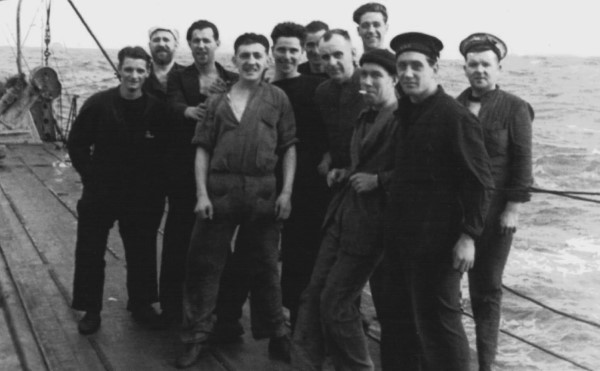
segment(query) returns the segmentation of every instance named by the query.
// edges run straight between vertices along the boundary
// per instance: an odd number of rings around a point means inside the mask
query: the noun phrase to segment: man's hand
[[[275,211],[277,220],[285,220],[289,218],[291,211],[292,207],[291,202],[291,195],[283,191],[278,197],[275,204]]]
[[[463,233],[455,245],[453,251],[453,268],[463,273],[469,270],[473,267],[475,258],[475,249],[474,240],[469,236]]]
[[[194,106],[187,107],[184,112],[184,116],[187,118],[197,121],[201,121],[204,117],[206,114],[206,104],[202,103],[197,106],[193,107]]]
[[[345,169],[331,169],[327,174],[327,185],[330,187],[343,182],[347,177],[348,171]]]
[[[323,156],[321,161],[317,167],[317,170],[319,174],[326,177],[331,169],[331,165],[332,161],[331,156],[329,152],[328,152],[323,155]]]
[[[360,173],[356,173],[350,176],[349,180],[352,186],[356,192],[360,193],[372,191],[378,187],[378,175],[376,174]]]
[[[500,232],[503,234],[515,233],[518,225],[519,217],[519,203],[513,202],[508,202],[504,210],[500,216],[499,220],[500,226]]]
[[[213,82],[209,87],[207,92],[211,95],[216,94],[220,94],[226,92],[228,89],[228,85],[223,79],[219,78]]]
[[[198,214],[202,219],[211,219],[212,221],[213,215],[213,206],[208,196],[206,195],[199,195],[197,198],[197,203],[194,212]]]

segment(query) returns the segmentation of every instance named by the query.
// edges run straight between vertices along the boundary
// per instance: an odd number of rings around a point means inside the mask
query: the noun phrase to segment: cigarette
[[[363,95],[367,94],[367,91],[365,90],[359,90],[358,93]]]

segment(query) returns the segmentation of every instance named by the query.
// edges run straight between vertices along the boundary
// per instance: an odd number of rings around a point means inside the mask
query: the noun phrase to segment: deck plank
[[[48,145],[10,145],[8,155],[0,169],[0,188],[0,223],[2,211],[11,215],[4,229],[6,237],[20,246],[11,248],[8,262],[16,277],[20,289],[28,294],[24,304],[32,318],[35,332],[42,343],[43,350],[52,360],[52,364],[61,363],[61,369],[157,370],[172,369],[174,360],[182,349],[177,330],[149,331],[134,322],[126,308],[127,295],[125,285],[126,269],[117,228],[112,229],[108,247],[117,252],[117,256],[106,253],[107,265],[101,328],[97,334],[87,337],[77,334],[76,322],[80,315],[70,309],[76,227],[76,204],[81,192],[81,185],[78,174],[71,167],[63,166],[64,152]],[[243,320],[247,332],[241,343],[215,347],[191,369],[204,370],[292,370],[290,366],[280,362],[271,361],[268,357],[268,340],[256,341],[250,335],[248,308],[246,304]],[[378,343],[371,341],[373,359],[378,363]],[[5,245],[0,232],[0,248],[5,249]],[[23,325],[20,331],[32,331]],[[34,336],[30,334],[30,342],[34,342]]]
[[[126,268],[123,260],[106,255],[107,264],[102,327],[97,334],[86,338],[78,334],[76,328],[77,315],[69,308],[74,262],[74,249],[76,230],[76,219],[67,202],[61,202],[49,188],[61,183],[52,183],[53,177],[67,179],[67,187],[79,188],[73,181],[76,177],[65,178],[63,174],[56,173],[48,164],[53,159],[41,151],[39,146],[25,146],[10,154],[12,165],[2,170],[10,175],[1,177],[0,184],[7,197],[4,208],[15,209],[15,218],[23,229],[22,233],[30,238],[35,248],[21,250],[25,255],[17,254],[11,264],[20,268],[18,279],[22,285],[29,283],[23,290],[34,294],[27,296],[26,308],[35,315],[34,326],[42,341],[44,350],[53,363],[57,362],[63,365],[59,369],[96,369],[92,364],[81,367],[80,356],[87,360],[102,361],[100,369],[147,370],[172,369],[174,358],[180,351],[176,332],[150,332],[134,323],[125,308],[127,299],[125,284]],[[205,370],[224,370],[223,366],[213,357],[208,357],[199,362],[198,367]],[[81,344],[90,349],[91,354],[82,351],[69,355],[64,349],[77,349]],[[121,249],[115,227],[111,234],[112,247]],[[32,269],[32,260],[38,264],[35,275],[27,281],[25,272]],[[80,196],[77,192],[68,192],[63,196],[74,201]],[[75,173],[70,167],[67,172]],[[43,265],[47,270],[38,268]]]

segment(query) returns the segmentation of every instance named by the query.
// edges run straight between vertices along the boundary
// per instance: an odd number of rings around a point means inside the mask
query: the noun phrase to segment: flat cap
[[[176,42],[180,41],[179,40],[179,32],[174,28],[165,27],[159,26],[154,26],[149,29],[148,34],[149,39],[151,39],[154,33],[158,31],[164,31],[169,32],[173,35]]]
[[[443,43],[436,37],[426,34],[418,32],[410,32],[406,33],[403,33],[396,36],[391,40],[390,45],[391,49],[394,50],[397,56],[402,53],[408,51],[414,51],[422,53],[436,60],[439,58],[440,52],[443,48]]]
[[[363,54],[359,61],[360,67],[365,63],[373,63],[379,65],[387,71],[391,75],[396,75],[395,55],[389,51],[385,49],[374,49]]]
[[[474,51],[478,52],[492,50],[497,55],[499,60],[501,60],[507,55],[507,46],[500,38],[488,33],[474,33],[467,37],[460,44],[459,51],[465,58],[467,53]]]

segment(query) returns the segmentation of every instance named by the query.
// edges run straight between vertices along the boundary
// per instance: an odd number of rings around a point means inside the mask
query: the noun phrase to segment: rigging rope
[[[577,196],[579,195],[596,196],[600,196],[600,192],[593,192],[571,191],[566,191],[552,190],[535,187],[531,186],[525,190],[532,193],[545,193],[573,199],[588,202],[600,204],[600,200],[593,199],[593,198]],[[509,192],[513,191],[520,192],[524,191],[524,189],[514,188],[488,188],[488,190],[495,191]]]
[[[600,324],[590,320],[584,319],[579,317],[553,308],[539,301],[534,299],[511,288],[503,284],[502,287],[509,292],[521,298],[529,301],[535,304],[556,314],[560,315],[578,322],[584,323],[595,327],[600,329]]]
[[[593,371],[593,370],[565,356],[559,354],[543,347],[539,345],[525,339],[507,330],[501,329],[499,331],[504,334],[516,339],[533,347],[554,357],[560,359],[573,365],[581,369],[588,371]],[[463,315],[464,315],[474,320],[473,314],[463,311]]]

